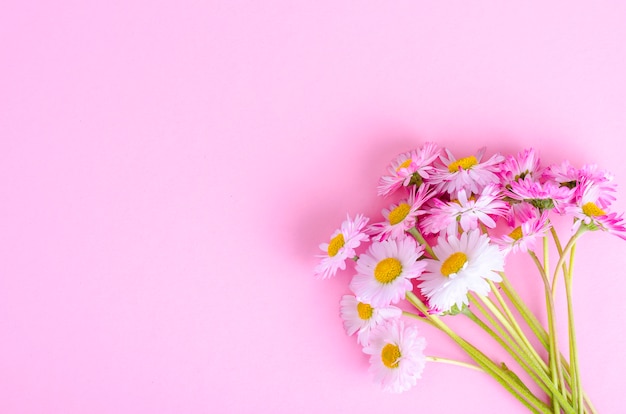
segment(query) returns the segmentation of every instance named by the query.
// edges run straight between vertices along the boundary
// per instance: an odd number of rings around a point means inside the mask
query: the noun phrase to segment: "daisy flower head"
[[[406,292],[412,290],[411,280],[419,276],[426,266],[424,262],[416,260],[423,255],[424,248],[416,243],[411,237],[405,237],[401,239],[389,239],[385,241],[372,243],[366,254],[362,254],[356,264],[357,273],[350,282],[350,287],[359,300],[370,304],[375,307],[384,307],[397,302],[404,298]]]
[[[435,234],[445,229],[449,233],[457,234],[459,225],[464,231],[478,228],[480,222],[487,227],[492,228],[496,227],[496,221],[491,217],[504,216],[508,210],[508,205],[502,199],[501,192],[496,184],[488,184],[477,197],[472,196],[468,197],[467,191],[462,190],[457,193],[457,199],[446,203],[437,199],[433,200],[434,207],[428,211],[429,215],[422,220],[422,227],[426,233]]]
[[[436,160],[440,153],[439,147],[435,143],[427,142],[420,149],[416,149],[399,155],[393,160],[388,168],[388,174],[380,178],[378,189],[378,195],[386,196],[394,192],[402,186],[407,187],[412,184],[420,186],[422,182],[430,177],[430,174],[434,169],[431,164]]]
[[[623,219],[623,214],[618,215],[617,213],[607,212],[597,204],[602,197],[602,188],[589,180],[580,184],[582,189],[580,195],[577,199],[575,205],[566,208],[566,214],[572,214],[576,219],[572,229],[575,233],[583,225],[590,230],[601,230],[606,231],[619,237],[626,240],[626,224]]]
[[[597,205],[602,208],[607,208],[616,199],[613,193],[616,192],[616,184],[612,182],[614,177],[612,174],[605,170],[600,170],[596,164],[585,164],[578,172],[578,183],[580,184],[590,182],[598,188],[598,196],[596,202]],[[583,188],[584,192],[584,186],[578,185],[578,193],[582,196],[580,189]]]
[[[452,196],[457,194],[460,190],[465,189],[477,195],[488,183],[496,183],[499,179],[496,174],[499,170],[499,165],[505,158],[497,153],[484,162],[482,161],[486,148],[479,149],[476,155],[472,155],[461,159],[456,159],[452,153],[446,148],[446,156],[440,154],[440,159],[443,165],[438,167],[433,173],[432,177],[429,181],[436,186],[439,191],[446,192]]]
[[[514,201],[522,202],[526,202],[541,210],[548,210],[555,209],[556,212],[562,213],[565,206],[571,201],[573,194],[573,190],[567,187],[561,186],[549,181],[544,183],[534,180],[530,177],[527,177],[513,182],[504,190],[505,196]]]
[[[418,189],[414,188],[410,190],[408,198],[396,204],[392,204],[389,209],[383,209],[382,214],[385,218],[385,222],[376,223],[369,226],[368,233],[374,236],[372,240],[380,241],[389,238],[397,238],[404,237],[406,231],[415,226],[417,216],[424,213],[420,210],[423,205],[432,195],[427,186],[422,186]]]
[[[574,190],[573,198],[580,198],[586,189],[580,184],[590,182],[600,188],[600,195],[596,202],[602,208],[608,207],[615,199],[613,194],[616,190],[616,185],[612,182],[614,177],[611,173],[605,170],[600,170],[596,164],[586,164],[580,169],[576,169],[567,160],[558,165],[551,166],[543,173],[546,180],[555,182],[560,186],[566,187]]]
[[[537,218],[541,213],[540,209],[525,201],[516,202],[509,205],[509,209],[504,217],[507,222],[509,226],[514,227],[518,224]]]
[[[322,243],[319,247],[325,254],[317,256],[322,258],[321,262],[316,267],[314,272],[316,276],[324,279],[334,276],[339,269],[344,270],[346,266],[346,259],[354,257],[356,248],[363,242],[369,240],[369,236],[365,232],[365,227],[369,219],[359,213],[352,221],[348,215],[346,220],[342,223],[341,228],[335,231],[332,235],[329,243]]]
[[[579,174],[579,170],[572,166],[568,160],[564,160],[561,164],[555,164],[551,165],[543,171],[542,177],[547,181],[551,181],[556,183],[560,186],[564,186],[569,188],[573,188],[577,185]]]
[[[391,320],[375,329],[370,336],[370,342],[368,346],[364,347],[363,352],[370,355],[370,370],[376,382],[380,383],[383,389],[389,392],[400,393],[408,390],[416,384],[422,373],[426,362],[426,357],[423,352],[426,346],[426,341],[424,337],[420,336],[416,327],[412,325],[405,326],[404,322],[400,320]]]
[[[402,315],[402,310],[394,306],[389,306],[376,308],[366,303],[359,301],[354,295],[344,295],[340,303],[340,312],[346,332],[350,337],[357,332],[357,342],[363,346],[368,345],[371,331],[386,320],[398,318]]]
[[[486,280],[501,282],[501,277],[497,272],[504,270],[504,262],[505,254],[495,245],[491,243],[489,237],[478,230],[470,230],[457,237],[456,235],[440,236],[437,245],[433,247],[437,259],[425,259],[426,269],[418,278],[422,281],[419,286],[422,292],[429,300],[431,306],[444,312],[449,311],[456,305],[459,310],[468,303],[467,295],[471,291],[481,295],[489,294],[490,287]]]
[[[503,186],[519,179],[523,179],[527,176],[537,178],[541,175],[539,154],[531,147],[520,152],[516,156],[510,155],[506,156],[500,167],[499,175]]]
[[[516,227],[509,233],[498,238],[494,238],[494,242],[500,246],[507,255],[509,252],[515,253],[518,251],[526,252],[533,250],[537,239],[543,237],[550,228],[548,217],[548,211],[543,211],[542,213],[535,215]]]

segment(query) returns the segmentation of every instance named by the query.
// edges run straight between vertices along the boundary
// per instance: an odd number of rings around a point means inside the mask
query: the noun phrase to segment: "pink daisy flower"
[[[510,233],[494,239],[494,242],[500,246],[505,253],[521,251],[523,252],[532,251],[538,238],[543,238],[546,232],[551,228],[548,219],[548,212],[545,211],[525,221],[520,225],[514,228]]]
[[[424,213],[420,209],[423,205],[432,195],[432,191],[429,192],[427,186],[422,186],[417,190],[414,188],[410,191],[407,199],[391,205],[390,209],[383,209],[382,214],[386,221],[370,225],[367,231],[369,234],[374,236],[372,240],[380,241],[389,238],[399,238],[404,237],[406,231],[415,226],[417,216]]]
[[[564,207],[572,198],[573,192],[570,188],[558,186],[557,184],[550,182],[541,183],[530,178],[531,177],[527,177],[522,180],[512,182],[505,190],[505,196],[514,201],[524,201],[542,210],[549,210],[554,208],[557,212],[562,213]]]
[[[507,222],[510,226],[514,227],[516,223],[523,223],[527,221],[535,219],[540,213],[539,209],[531,204],[524,201],[509,204],[509,209],[504,217]]]
[[[405,326],[403,321],[397,320],[392,320],[380,326],[371,333],[369,346],[364,347],[363,352],[370,355],[370,369],[375,381],[381,384],[383,390],[396,393],[407,391],[416,384],[424,369],[426,361],[426,357],[423,352],[426,346],[426,339],[420,336],[415,326]]]
[[[366,254],[361,255],[356,264],[357,273],[350,282],[350,287],[360,301],[370,304],[375,307],[384,307],[392,303],[397,303],[404,297],[406,292],[412,290],[411,280],[419,276],[425,267],[425,262],[416,260],[422,256],[424,250],[421,245],[417,245],[411,237],[406,237],[402,239],[390,239],[385,241],[372,243]]]
[[[574,167],[565,159],[561,164],[554,164],[545,169],[542,175],[545,180],[557,183],[560,186],[571,188],[577,187],[579,176],[579,170]]]
[[[346,266],[346,259],[355,257],[355,250],[363,242],[369,240],[369,236],[365,233],[364,229],[369,219],[359,214],[352,221],[348,215],[346,220],[342,223],[341,228],[335,231],[332,235],[329,243],[322,243],[319,247],[325,254],[317,256],[322,258],[321,262],[315,269],[315,276],[325,279],[334,276],[339,269],[344,270]]]
[[[508,210],[508,205],[502,200],[502,196],[498,188],[495,184],[488,184],[482,191],[477,198],[472,197],[468,198],[467,192],[463,189],[457,193],[457,200],[446,203],[437,199],[433,200],[434,207],[427,212],[429,213],[421,222],[421,227],[426,233],[435,234],[444,229],[449,233],[458,233],[458,225],[465,231],[478,228],[479,222],[490,228],[494,228],[496,223],[492,216],[503,216]]]
[[[388,195],[392,193],[402,186],[406,187],[413,184],[419,187],[423,180],[428,179],[433,169],[432,164],[440,154],[440,150],[436,144],[428,142],[424,144],[420,149],[401,154],[394,160],[388,168],[389,175],[382,176],[379,183],[378,190],[378,195]]]
[[[576,219],[573,226],[573,232],[577,231],[582,224],[591,230],[602,230],[608,232],[626,240],[626,226],[623,219],[623,214],[619,214],[607,212],[597,204],[602,197],[602,188],[591,182],[584,182],[580,184],[582,190],[580,195],[577,199],[575,205],[566,208],[566,213],[573,215]]]
[[[380,307],[376,308],[366,303],[359,301],[354,295],[344,295],[341,301],[340,313],[346,333],[351,336],[357,332],[357,342],[363,346],[369,345],[369,336],[372,330],[385,321],[390,319],[399,318],[402,314],[402,310],[394,306]]]
[[[590,182],[600,187],[600,196],[596,202],[602,208],[608,207],[615,198],[613,194],[616,190],[616,185],[612,183],[613,175],[607,171],[598,169],[598,166],[594,164],[586,164],[580,169],[575,169],[567,160],[558,165],[550,166],[543,174],[546,179],[557,183],[561,186],[570,188],[576,191],[575,197],[580,198],[582,190],[580,184],[584,182]]]
[[[501,277],[497,272],[504,270],[504,253],[495,245],[490,243],[489,237],[478,230],[470,230],[459,237],[455,235],[442,236],[438,238],[438,243],[433,249],[438,259],[425,259],[427,269],[417,278],[422,282],[419,286],[422,292],[429,300],[430,306],[445,312],[452,310],[455,305],[460,310],[463,306],[468,304],[467,294],[472,291],[482,295],[487,295],[490,291],[490,287],[486,280],[501,282]]]
[[[451,195],[455,195],[461,190],[467,190],[477,195],[487,184],[499,182],[496,174],[499,170],[499,164],[504,160],[503,156],[496,154],[487,160],[483,162],[482,161],[486,148],[484,147],[478,150],[477,154],[457,160],[448,149],[444,150],[448,156],[440,155],[440,159],[444,165],[439,167],[433,172],[429,181],[431,184],[436,185],[439,191],[446,192]]]
[[[612,182],[614,176],[607,171],[598,169],[597,165],[593,164],[586,164],[578,172],[578,183],[590,182],[594,185],[598,187],[598,197],[595,202],[600,208],[607,208],[616,199],[613,193],[616,192],[616,184]],[[579,189],[583,187],[579,185]]]
[[[503,186],[519,179],[523,179],[528,176],[535,179],[539,177],[541,173],[540,168],[540,161],[538,153],[533,148],[529,148],[519,152],[516,156],[508,155],[500,166],[499,174]]]

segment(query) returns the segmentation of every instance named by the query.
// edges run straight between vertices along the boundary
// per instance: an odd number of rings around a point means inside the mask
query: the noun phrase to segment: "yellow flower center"
[[[448,166],[449,172],[454,173],[452,172],[456,172],[460,169],[462,169],[466,170],[477,164],[478,164],[478,162],[475,156],[469,156],[455,161]]]
[[[398,259],[394,258],[387,258],[380,261],[376,266],[374,272],[374,276],[377,281],[383,284],[387,284],[392,282],[401,274],[402,270],[402,264]]]
[[[584,214],[591,217],[600,216],[606,215],[606,212],[605,212],[594,203],[592,202],[588,202],[582,206],[582,210]]]
[[[407,168],[412,163],[412,159],[410,158],[403,162],[396,168],[396,172],[403,168]]]
[[[384,365],[389,368],[397,368],[399,365],[399,360],[401,356],[400,350],[398,346],[394,344],[386,344],[382,349],[381,354],[381,358]]]
[[[366,303],[359,302],[357,305],[357,309],[359,317],[363,320],[368,320],[372,317],[373,313],[373,308],[368,304],[364,304]]]
[[[344,234],[340,233],[339,234],[331,239],[329,245],[328,250],[328,254],[330,257],[334,257],[338,252],[345,244],[345,240],[343,235]]]
[[[467,256],[462,252],[457,252],[450,255],[443,263],[440,270],[443,275],[447,277],[458,272],[463,266],[467,261]]]
[[[409,213],[411,208],[409,204],[405,203],[401,203],[389,213],[389,221],[391,225],[395,225],[403,221]]]
[[[520,226],[519,226],[515,228],[509,235],[512,239],[517,240],[521,239],[523,236],[523,234]]]

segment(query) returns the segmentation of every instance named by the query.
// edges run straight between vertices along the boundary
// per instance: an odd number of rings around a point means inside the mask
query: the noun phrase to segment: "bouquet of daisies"
[[[323,253],[314,273],[321,278],[331,278],[349,262],[355,266],[349,287],[352,293],[341,298],[340,311],[347,335],[353,335],[369,356],[371,373],[384,390],[401,393],[415,385],[428,361],[456,364],[488,373],[533,413],[595,413],[594,408],[581,385],[574,327],[571,287],[573,263],[577,239],[591,231],[606,231],[626,240],[626,227],[622,216],[610,211],[615,191],[611,175],[591,164],[578,169],[566,161],[543,168],[536,150],[528,149],[514,155],[496,155],[486,158],[484,147],[474,155],[458,159],[448,150],[427,142],[420,148],[400,155],[388,166],[388,173],[379,179],[378,194],[382,196],[396,195],[398,200],[382,211],[382,220],[374,223],[362,215],[349,216],[321,247]],[[542,325],[507,279],[505,264],[508,254],[524,254],[536,265],[538,276],[543,283],[548,326]],[[455,315],[465,317],[495,340],[516,363],[517,373],[504,363],[499,363],[449,326],[445,319]],[[417,321],[428,324],[442,331],[471,357],[472,363],[424,355],[426,340],[418,332]],[[561,354],[557,338],[554,304],[558,280],[563,280],[567,306],[569,353],[567,357]],[[564,239],[552,224],[556,216],[570,216],[571,229]],[[550,250],[555,250],[559,260],[550,267]]]

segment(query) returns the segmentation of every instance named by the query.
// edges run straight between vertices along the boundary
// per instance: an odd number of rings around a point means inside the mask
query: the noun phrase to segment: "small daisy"
[[[544,179],[558,183],[561,186],[565,186],[571,188],[575,187],[577,184],[579,174],[577,169],[570,164],[568,160],[564,160],[561,164],[554,164],[545,169],[542,175]]]
[[[596,164],[586,164],[578,172],[578,183],[592,182],[591,183],[598,187],[598,199],[595,201],[598,206],[602,208],[607,208],[616,198],[612,193],[616,192],[616,184],[612,182],[614,176],[610,173],[604,170],[599,170]]]
[[[352,221],[348,215],[346,219],[342,224],[340,229],[335,231],[332,235],[329,243],[323,243],[318,247],[327,254],[317,256],[322,258],[321,262],[315,269],[315,275],[323,279],[329,278],[335,275],[338,269],[344,270],[346,266],[346,259],[351,258],[355,256],[355,249],[363,242],[369,240],[369,236],[363,231],[369,219],[359,214]]]
[[[414,187],[409,193],[408,199],[403,200],[396,204],[392,204],[390,208],[382,210],[382,214],[387,221],[370,225],[368,229],[368,233],[374,236],[372,240],[380,241],[389,238],[399,238],[404,236],[406,231],[415,226],[417,216],[424,213],[420,209],[427,200],[432,196],[432,192],[429,192],[427,186],[421,186],[417,191]]]
[[[519,179],[523,179],[528,176],[537,179],[541,175],[539,154],[532,148],[529,148],[519,152],[516,156],[508,155],[500,166],[499,176],[501,177],[501,182],[504,186]]]
[[[389,174],[381,177],[378,188],[378,195],[388,195],[392,193],[402,186],[406,187],[412,184],[420,185],[424,179],[428,179],[433,169],[432,164],[440,154],[440,150],[436,144],[428,142],[424,144],[420,149],[401,154],[394,160],[388,168]]]
[[[484,296],[491,290],[485,279],[500,283],[501,277],[497,272],[504,270],[504,253],[500,251],[498,247],[490,243],[489,237],[478,230],[472,230],[462,234],[459,239],[454,235],[438,238],[438,244],[432,248],[439,260],[425,259],[426,271],[418,277],[422,282],[419,286],[422,292],[429,300],[432,307],[444,311],[449,311],[455,304],[459,309],[468,304],[467,293],[472,291]]]
[[[517,223],[523,223],[530,220],[537,218],[540,214],[540,210],[536,207],[529,203],[524,201],[516,202],[509,205],[509,209],[504,217],[510,227],[515,227]]]
[[[369,345],[369,337],[372,330],[386,320],[398,318],[402,315],[402,310],[394,306],[375,308],[368,304],[360,301],[353,295],[344,295],[341,301],[340,313],[346,333],[351,336],[357,332],[357,342],[363,346]]]
[[[599,207],[603,208],[607,208],[615,198],[612,193],[616,192],[616,185],[612,183],[613,175],[607,171],[598,169],[598,166],[594,164],[586,164],[580,169],[575,169],[567,160],[558,165],[550,166],[543,174],[544,178],[550,181],[556,182],[559,186],[567,187],[575,191],[574,198],[579,198],[584,190],[580,185],[582,182],[590,182],[600,187],[600,196],[596,202]]]
[[[509,233],[498,238],[494,238],[494,242],[503,248],[503,251],[508,254],[510,252],[516,253],[518,251],[526,252],[530,250],[533,250],[537,239],[543,237],[550,228],[550,225],[548,219],[548,212],[545,211],[525,221],[520,225],[516,227]]]
[[[499,182],[499,179],[496,173],[499,171],[499,164],[504,160],[503,156],[496,154],[484,162],[481,162],[485,152],[486,148],[484,147],[478,150],[477,154],[463,158],[457,160],[448,149],[445,150],[448,157],[441,155],[440,158],[444,165],[439,167],[432,173],[432,177],[429,180],[430,184],[437,185],[437,190],[446,192],[451,195],[456,195],[459,191],[465,189],[477,195],[487,184]]]
[[[425,366],[426,358],[423,352],[426,346],[426,341],[424,337],[420,336],[415,326],[405,326],[402,320],[392,320],[376,328],[370,336],[370,344],[363,349],[364,353],[370,355],[370,370],[376,382],[380,383],[384,391],[399,393],[406,391],[415,385],[420,378]]]
[[[573,190],[567,187],[561,186],[549,181],[543,183],[533,180],[530,176],[511,183],[505,190],[505,196],[509,198],[513,201],[525,201],[542,210],[546,210],[555,209],[555,212],[562,213],[564,208],[571,201],[573,194]]]
[[[375,307],[384,307],[392,303],[396,303],[404,297],[406,292],[412,290],[411,280],[419,276],[425,267],[424,261],[416,261],[422,255],[424,250],[421,245],[417,245],[411,237],[405,237],[401,239],[391,239],[380,242],[373,242],[366,254],[361,255],[356,264],[357,273],[353,278],[350,284],[350,288],[360,300],[370,304]]]
[[[623,215],[607,212],[597,204],[602,197],[602,191],[601,187],[590,182],[584,182],[579,185],[582,189],[581,194],[577,199],[575,205],[567,208],[565,212],[572,215],[576,218],[572,229],[575,233],[582,224],[591,230],[602,230],[614,234],[623,239],[626,239],[626,224],[623,219]]]
[[[504,216],[508,210],[508,205],[502,199],[501,192],[495,184],[488,184],[477,198],[469,197],[466,191],[462,190],[457,193],[457,199],[447,203],[437,199],[433,200],[434,207],[427,212],[429,213],[422,221],[422,227],[426,233],[435,234],[445,229],[449,233],[458,233],[458,224],[465,231],[478,228],[479,222],[490,228],[494,228],[496,223],[492,216]]]

